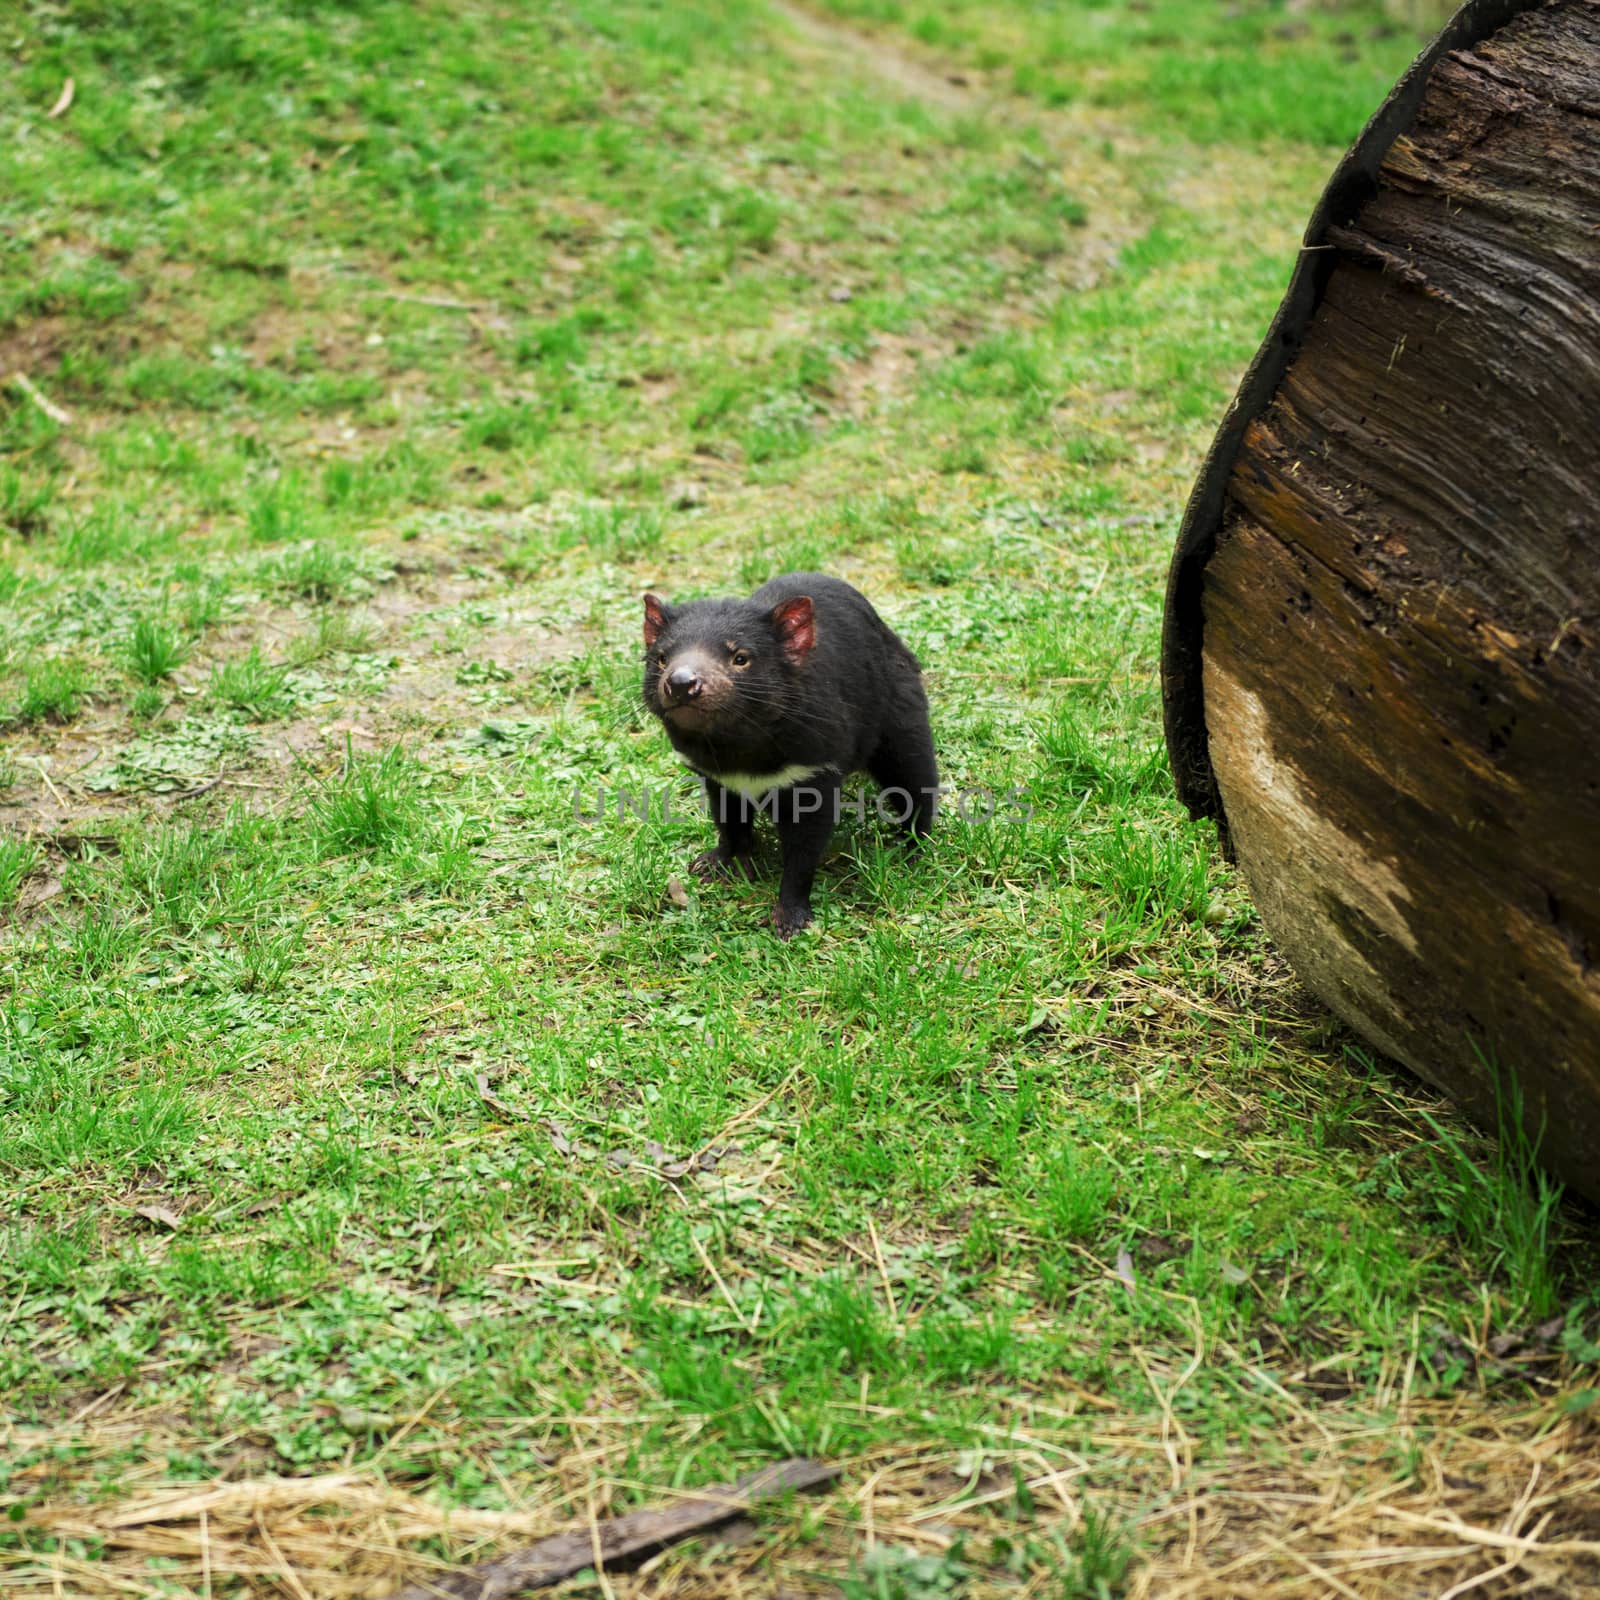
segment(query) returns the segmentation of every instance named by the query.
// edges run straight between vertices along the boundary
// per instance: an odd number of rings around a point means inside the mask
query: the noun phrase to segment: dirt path
[[[802,43],[814,54],[848,56],[862,72],[901,92],[905,97],[919,99],[958,112],[970,111],[979,97],[973,93],[968,74],[942,73],[892,44],[783,0],[773,0],[772,8],[792,28]]]
[[[982,71],[937,62],[886,39],[854,28],[786,0],[773,0],[772,8],[787,33],[786,43],[798,59],[832,67],[843,75],[871,79],[905,99],[916,100],[947,115],[992,119],[1017,130],[1036,129],[1044,136],[1058,174],[1070,193],[1087,207],[1087,220],[1075,236],[1076,248],[1062,257],[1060,276],[1063,286],[1078,289],[1094,288],[1115,266],[1119,249],[1143,232],[1151,218],[1151,196],[1134,180],[1150,142],[1107,112],[1085,107],[1047,108],[1011,93]]]

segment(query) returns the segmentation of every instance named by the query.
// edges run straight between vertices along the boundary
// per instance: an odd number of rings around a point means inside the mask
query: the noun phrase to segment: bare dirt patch
[[[306,308],[274,304],[257,313],[242,347],[253,360],[265,365],[293,364],[307,347],[315,352],[319,366],[326,370],[351,371],[371,365],[373,350],[366,345],[367,331],[353,312],[346,310],[331,315],[308,316]]]
[[[913,386],[929,361],[938,358],[940,351],[933,342],[884,333],[876,336],[871,349],[864,358],[847,366],[841,374],[840,397],[844,407],[852,417],[861,420],[878,411]]]
[[[964,112],[973,109],[984,86],[980,75],[937,70],[895,45],[816,14],[800,6],[779,1],[773,8],[811,50],[833,54],[848,53],[862,70],[910,98],[919,99],[951,111]]]
[[[54,315],[46,315],[31,318],[0,332],[0,382],[8,382],[15,373],[34,378],[40,373],[53,371],[69,341],[70,325],[66,318]]]
[[[584,639],[522,590],[507,591],[498,578],[437,571],[425,561],[411,578],[382,584],[368,601],[348,612],[353,627],[366,629],[357,658],[338,651],[301,669],[327,680],[327,695],[292,716],[241,725],[241,749],[162,793],[136,784],[107,790],[92,785],[131,745],[175,732],[187,717],[221,715],[208,696],[214,668],[259,646],[269,662],[285,662],[294,643],[317,627],[316,608],[266,602],[209,632],[203,647],[167,682],[168,708],[145,724],[131,724],[119,700],[107,695],[66,725],[46,723],[12,733],[5,745],[13,781],[0,795],[0,830],[34,840],[46,854],[19,894],[10,920],[20,923],[60,892],[51,861],[74,851],[76,840],[110,834],[119,824],[138,817],[177,815],[203,795],[254,806],[269,804],[294,782],[295,768],[318,770],[347,750],[375,751],[406,738],[466,731],[491,718],[529,715],[520,693],[539,666],[578,653]],[[352,659],[375,664],[367,678],[348,670]]]

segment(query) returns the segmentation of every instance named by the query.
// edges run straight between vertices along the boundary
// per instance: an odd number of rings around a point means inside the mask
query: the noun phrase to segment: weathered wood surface
[[[1175,769],[1196,810],[1219,809],[1267,926],[1306,982],[1366,1037],[1494,1122],[1490,1058],[1520,1085],[1549,1163],[1577,1188],[1600,1200],[1600,406],[1600,0],[1561,0],[1524,9],[1484,39],[1435,60],[1413,122],[1386,148],[1373,191],[1346,216],[1327,216],[1315,303],[1275,393],[1252,411],[1238,442],[1203,568],[1200,643],[1208,775],[1174,744]]]

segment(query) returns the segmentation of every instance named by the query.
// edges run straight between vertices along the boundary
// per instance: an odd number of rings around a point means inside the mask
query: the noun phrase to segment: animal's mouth
[[[663,706],[663,716],[675,725],[687,728],[702,727],[715,718],[715,707],[707,705],[700,701],[686,701]]]

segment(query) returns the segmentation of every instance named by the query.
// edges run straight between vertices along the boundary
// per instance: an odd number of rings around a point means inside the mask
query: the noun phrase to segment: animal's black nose
[[[701,694],[703,686],[700,678],[690,667],[678,666],[671,671],[666,680],[666,687],[673,698],[683,700],[692,700]]]

